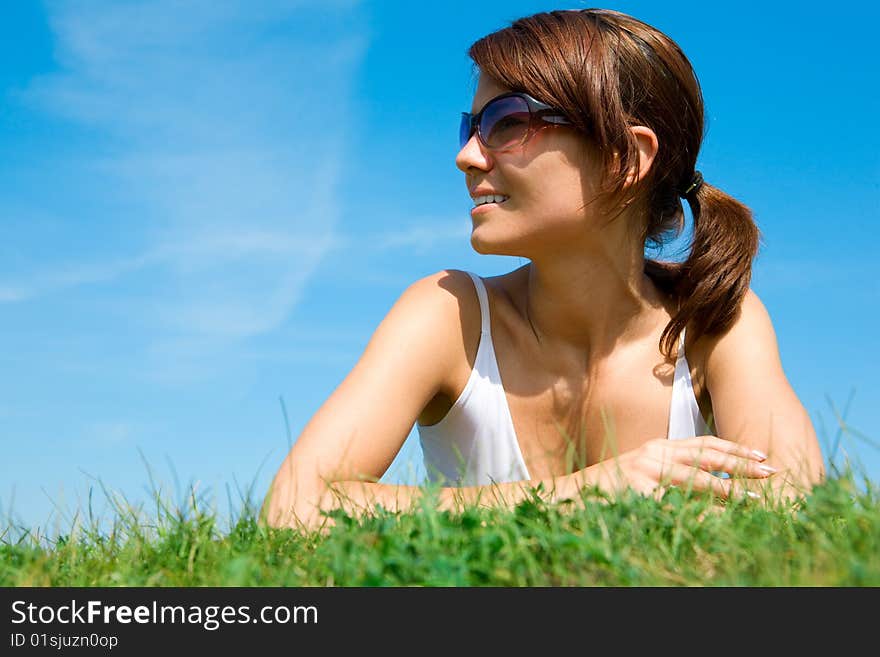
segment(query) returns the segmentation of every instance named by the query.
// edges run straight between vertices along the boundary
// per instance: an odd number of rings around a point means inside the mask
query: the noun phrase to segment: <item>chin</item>
[[[487,245],[483,244],[477,240],[471,239],[471,245],[475,252],[486,255],[490,252],[486,251]]]
[[[521,255],[518,249],[513,248],[514,245],[483,239],[479,236],[475,228],[471,235],[471,245],[475,252],[484,255],[511,256],[516,256]]]

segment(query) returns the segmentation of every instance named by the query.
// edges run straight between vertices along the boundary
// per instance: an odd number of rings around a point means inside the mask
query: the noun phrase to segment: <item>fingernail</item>
[[[758,469],[770,474],[776,473],[778,470],[770,465],[762,464],[758,466]]]
[[[751,491],[745,491],[747,496],[757,499],[761,496],[755,492]]]
[[[753,449],[751,453],[761,460],[765,460],[769,457],[768,456],[759,450]]]

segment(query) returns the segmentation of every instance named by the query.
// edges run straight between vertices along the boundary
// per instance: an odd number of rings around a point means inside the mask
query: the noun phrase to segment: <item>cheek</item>
[[[549,207],[565,207],[573,204],[577,207],[583,204],[586,187],[587,177],[583,170],[570,160],[567,154],[558,150],[550,150],[535,156],[526,168],[521,172],[522,188],[526,193],[526,198],[531,205],[545,205]]]
[[[587,200],[596,196],[600,183],[602,166],[597,154],[582,140],[573,136],[569,132],[548,130],[544,132],[543,141],[536,144],[541,150],[535,154],[532,162],[536,167],[535,176],[544,182],[542,186],[548,194],[552,194],[559,198],[578,199],[577,208]]]
[[[557,174],[545,176],[543,184],[532,189],[528,199],[529,210],[535,214],[550,219],[566,222],[584,217],[584,212],[581,208],[585,205],[584,191],[578,175]]]
[[[554,206],[547,207],[537,215],[530,217],[529,225],[524,228],[527,233],[538,238],[543,242],[553,242],[564,243],[569,242],[584,234],[586,221],[578,214],[574,205]]]

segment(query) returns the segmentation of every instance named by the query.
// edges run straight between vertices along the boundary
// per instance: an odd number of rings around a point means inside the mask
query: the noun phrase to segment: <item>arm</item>
[[[703,436],[685,440],[669,441],[665,438],[649,441],[639,448],[567,475],[481,486],[439,488],[438,497],[430,502],[437,510],[459,511],[470,506],[492,506],[511,507],[523,500],[533,498],[532,488],[543,487],[541,497],[551,504],[564,500],[579,502],[581,488],[597,488],[604,493],[614,495],[629,487],[646,495],[661,496],[667,485],[673,484],[711,493],[722,498],[742,492],[740,483],[746,479],[765,479],[770,475],[760,469],[764,457],[754,453],[746,446],[712,436]],[[406,512],[419,508],[426,489],[422,487],[383,484],[360,481],[329,482],[307,509],[304,517],[292,515],[272,522],[277,526],[288,526],[309,531],[333,525],[332,519],[320,517],[320,512],[341,509],[353,516],[368,514],[378,503],[391,512]],[[737,480],[723,480],[710,474],[714,470],[737,471]]]
[[[392,512],[407,512],[419,509],[427,493],[424,487],[354,481],[336,481],[322,486],[317,494],[312,495],[310,504],[293,504],[288,515],[278,516],[269,523],[273,526],[289,527],[307,532],[329,528],[334,524],[333,518],[322,517],[320,512],[341,509],[353,516],[368,515],[377,504]],[[554,502],[564,499],[577,498],[577,489],[595,480],[582,472],[575,474],[540,480],[519,481],[480,486],[440,488],[438,497],[432,501],[432,508],[442,511],[459,511],[472,506],[512,507],[524,499],[531,499],[530,487],[544,485],[544,499]],[[276,478],[276,483],[285,486],[288,480]]]
[[[780,470],[769,481],[774,497],[792,498],[805,492],[824,478],[823,457],[809,416],[790,385],[783,371],[775,334],[769,314],[757,295],[750,289],[744,298],[739,316],[729,331],[720,337],[714,337],[707,350],[706,365],[706,382],[711,398],[718,435],[730,440],[761,451],[768,455],[766,463]]]
[[[377,328],[358,363],[307,424],[279,468],[261,511],[261,521],[274,525],[313,529],[332,520],[320,515],[330,509],[369,510],[376,502],[391,510],[409,509],[421,496],[420,487],[377,483],[397,454],[423,408],[440,390],[447,391],[453,365],[461,362],[464,352],[463,299],[474,300],[473,285],[467,273],[443,271],[420,280],[407,288]],[[460,500],[498,499],[499,490],[493,486],[470,489],[449,488],[441,492],[441,508],[453,508]],[[513,501],[523,482],[501,486]]]

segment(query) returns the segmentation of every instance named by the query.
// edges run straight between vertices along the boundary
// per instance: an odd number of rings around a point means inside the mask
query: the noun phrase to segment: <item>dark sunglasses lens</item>
[[[480,121],[480,132],[489,148],[498,149],[514,146],[520,143],[528,130],[530,121],[530,111],[524,98],[513,96],[490,102],[485,108]]]
[[[472,133],[470,128],[471,122],[471,114],[462,113],[460,125],[460,132],[459,136],[460,144],[460,148],[463,148],[470,138]]]

